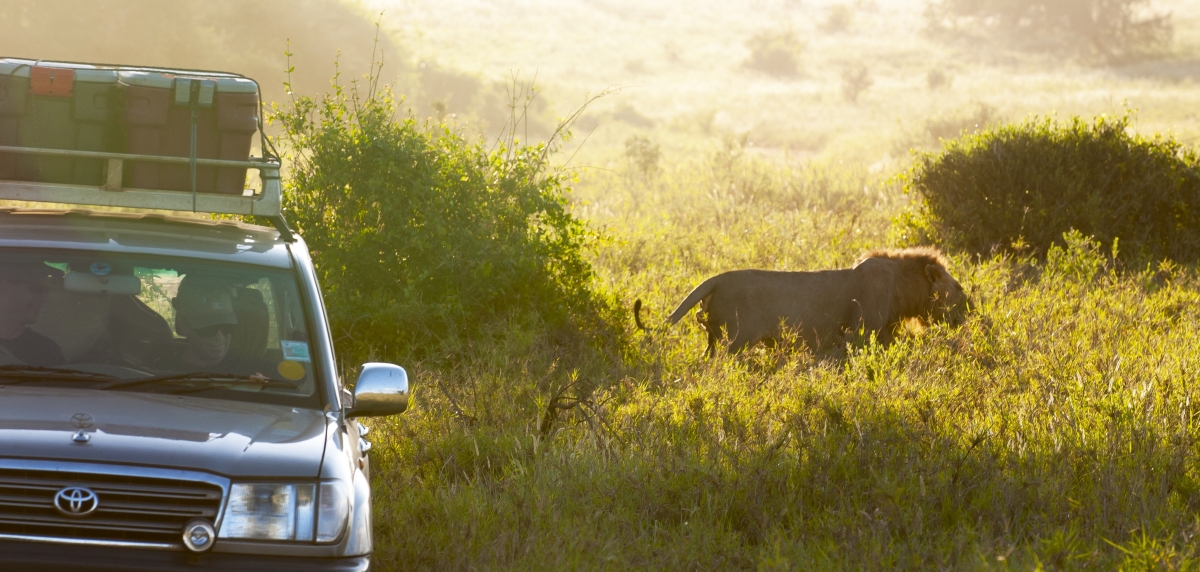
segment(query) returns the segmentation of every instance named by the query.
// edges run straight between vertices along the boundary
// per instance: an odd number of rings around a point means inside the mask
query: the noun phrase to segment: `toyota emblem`
[[[72,517],[80,517],[85,516],[95,511],[98,506],[98,497],[92,490],[82,487],[68,487],[60,490],[54,497],[54,504],[60,513]]]
[[[90,415],[82,412],[74,414],[71,418],[71,422],[74,427],[81,429],[90,428],[94,422],[94,418]]]

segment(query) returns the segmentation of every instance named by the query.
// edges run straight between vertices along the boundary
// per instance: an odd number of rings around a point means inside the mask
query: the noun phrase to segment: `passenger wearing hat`
[[[232,335],[238,324],[232,301],[232,287],[226,282],[189,274],[181,280],[177,295],[172,301],[176,314],[176,331],[187,339],[186,349],[178,355],[180,369],[223,372],[229,364],[224,363],[228,357]]]
[[[28,365],[49,366],[61,365],[65,360],[62,350],[53,340],[31,330],[28,326],[36,322],[47,297],[47,292],[51,283],[62,278],[61,272],[38,261],[0,261],[0,346],[15,358]]]

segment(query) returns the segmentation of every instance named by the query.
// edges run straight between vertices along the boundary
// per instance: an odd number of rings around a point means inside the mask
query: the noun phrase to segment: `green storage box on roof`
[[[195,127],[195,151],[197,158],[246,161],[249,156],[253,136],[258,128],[259,101],[257,83],[244,78],[195,76],[152,71],[122,71],[118,83],[124,94],[124,117],[126,125],[128,151],[135,154],[186,157],[192,153],[192,132]],[[191,169],[186,166],[161,164],[143,161],[131,161],[126,170],[124,183],[130,188],[190,191],[193,183]],[[242,195],[245,186],[246,168],[200,166],[195,170],[195,191],[203,193]]]
[[[19,60],[0,59],[0,146],[20,146],[19,138],[20,120],[24,115],[28,98],[30,70],[30,64]],[[15,154],[0,153],[0,180],[16,178],[17,164],[21,157]]]
[[[88,65],[12,59],[0,60],[0,77],[6,78],[6,89],[0,100],[0,144],[53,149],[118,152],[123,150],[117,127],[120,106],[117,88],[117,71]],[[12,179],[97,186],[104,182],[105,162],[99,159],[10,154],[0,159],[0,179]]]

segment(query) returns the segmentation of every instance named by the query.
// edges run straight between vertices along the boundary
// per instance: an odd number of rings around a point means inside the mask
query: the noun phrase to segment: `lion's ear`
[[[932,283],[936,283],[946,272],[940,265],[932,264],[928,264],[925,268],[925,272],[928,280]]]

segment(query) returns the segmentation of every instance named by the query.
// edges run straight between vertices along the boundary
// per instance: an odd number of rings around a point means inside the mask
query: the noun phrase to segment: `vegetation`
[[[482,343],[498,328],[569,331],[599,307],[591,289],[593,271],[581,252],[595,237],[567,208],[565,173],[549,167],[547,158],[559,141],[525,146],[514,135],[489,151],[444,124],[424,124],[411,117],[397,117],[394,99],[373,75],[347,89],[334,82],[333,90],[319,99],[299,97],[270,115],[281,130],[280,140],[291,170],[285,186],[285,216],[306,238],[320,274],[340,357],[353,364],[377,357],[443,359],[458,354],[466,343]]]
[[[1069,232],[1055,227],[1041,257],[1026,247],[973,256],[955,250],[952,271],[977,298],[977,312],[962,329],[913,327],[888,349],[867,345],[830,358],[760,349],[738,358],[701,359],[704,338],[690,319],[650,338],[634,332],[627,315],[603,315],[626,345],[582,344],[529,316],[501,320],[445,355],[412,361],[405,348],[391,347],[372,356],[408,365],[417,389],[412,410],[399,418],[370,421],[378,569],[1197,569],[1197,431],[1192,415],[1200,274],[1186,258],[1147,266],[1126,263],[1133,239],[1121,233],[1118,249],[1100,232]],[[910,4],[858,2],[845,29],[784,1],[734,11],[725,3],[633,3],[520,11],[534,24],[513,25],[513,11],[460,10],[438,30],[416,2],[401,18],[428,26],[427,49],[475,65],[487,61],[502,74],[544,60],[539,81],[581,93],[614,81],[604,74],[636,59],[641,75],[667,78],[597,105],[598,129],[578,164],[600,166],[583,172],[568,212],[613,237],[581,252],[595,273],[588,289],[625,307],[641,296],[657,322],[701,279],[730,268],[816,269],[849,265],[864,249],[913,240],[912,226],[889,222],[902,212],[920,212],[920,193],[904,194],[889,174],[909,165],[908,150],[994,124],[1000,113],[981,101],[1003,102],[1006,117],[1057,110],[1086,117],[1111,110],[1114,94],[1148,98],[1154,107],[1135,128],[1196,130],[1194,86],[1142,68],[1126,72],[1064,70],[1059,58],[1040,66],[1034,56],[975,46],[961,52],[919,37],[905,12]],[[803,74],[761,73],[747,64],[745,37],[783,25],[805,38]],[[858,62],[871,67],[871,97],[842,98],[843,71]],[[569,30],[580,21],[588,28],[559,43],[496,41],[497,34]],[[674,36],[663,37],[657,10],[671,11]],[[626,29],[625,43],[590,44]],[[578,48],[594,54],[584,70],[576,62]],[[456,136],[451,106],[437,110]],[[911,146],[894,125],[917,130]],[[952,241],[958,230],[947,225],[939,239]],[[471,148],[474,140],[458,137],[452,148]],[[802,149],[803,163],[781,149]]]
[[[870,76],[866,66],[860,64],[844,68],[841,75],[842,79],[841,92],[844,101],[857,105],[860,95],[864,92],[874,83]]]
[[[644,298],[655,321],[701,279],[732,267],[807,269],[842,267],[897,234],[889,220],[914,206],[892,179],[840,165],[790,167],[757,157],[746,137],[728,137],[702,161],[663,164],[650,139],[629,139],[629,170],[592,174],[592,184],[605,190],[594,202],[566,209],[561,176],[546,163],[549,148],[521,146],[515,138],[490,153],[447,127],[396,118],[387,92],[371,84],[316,100],[302,99],[276,113],[293,159],[287,210],[313,247],[344,358],[405,361],[419,387],[411,412],[373,422],[372,478],[375,482],[376,566],[380,569],[929,569],[1189,569],[1200,565],[1193,538],[1200,530],[1200,427],[1192,418],[1200,334],[1200,272],[1176,262],[1129,270],[1108,243],[1074,230],[1047,244],[1042,258],[1023,248],[957,260],[952,270],[977,300],[976,312],[962,328],[912,326],[888,349],[870,343],[825,356],[759,348],[743,356],[701,360],[702,336],[690,319],[653,337],[633,333],[629,321],[602,313],[624,345],[575,343],[545,324],[587,316],[596,300]],[[1031,123],[963,135],[938,155],[919,156],[912,180],[929,182],[936,166],[1005,133],[1061,134],[1038,147],[1061,161],[1079,149],[1126,149],[1126,155],[1087,155],[1093,162],[1134,174],[1170,142],[1130,137],[1117,122]],[[605,220],[612,243],[589,243],[581,220]],[[1001,167],[967,162],[961,168],[985,178]],[[951,240],[972,228],[934,224]]]
[[[793,30],[779,32],[760,32],[746,42],[746,46],[750,51],[750,55],[744,64],[746,68],[781,77],[793,77],[799,74],[799,57],[804,45]]]
[[[966,132],[973,132],[985,129],[994,124],[998,118],[998,111],[995,107],[983,102],[974,102],[974,104],[964,109],[945,114],[940,114],[925,120],[924,124],[925,130],[931,139],[938,141],[954,139]]]
[[[964,327],[912,330],[887,350],[871,344],[834,359],[760,349],[740,358],[701,359],[704,338],[690,319],[652,338],[637,336],[620,364],[593,353],[572,369],[559,368],[551,356],[510,340],[444,369],[420,369],[415,376],[422,388],[413,410],[400,417],[372,422],[378,566],[382,569],[1191,569],[1200,564],[1194,544],[1200,500],[1200,429],[1191,412],[1200,390],[1192,381],[1200,361],[1200,273],[1177,265],[1125,272],[1097,242],[1075,232],[1049,250],[1045,260],[1009,254],[959,260],[952,270],[978,300],[977,312]],[[871,175],[827,168],[782,169],[757,161],[734,139],[702,162],[671,166],[654,182],[602,174],[608,198],[584,209],[585,215],[611,221],[610,232],[625,239],[599,250],[594,260],[603,283],[626,301],[642,296],[658,321],[692,286],[716,271],[739,267],[803,269],[846,266],[864,249],[885,243],[888,213],[903,208],[904,194]]]
[[[1018,252],[1027,247],[1040,256],[1068,230],[1075,229],[1116,249],[1139,259],[1193,261],[1200,255],[1200,162],[1195,152],[1171,137],[1146,137],[1130,133],[1130,115],[1117,118],[1101,117],[1090,123],[1076,117],[1062,123],[1051,119],[1031,119],[1019,124],[994,127],[947,142],[943,151],[921,154],[907,177],[908,187],[920,200],[917,210],[903,218],[912,240],[935,240],[984,257],[999,249]]]
[[[926,83],[929,90],[932,91],[948,88],[952,82],[952,77],[942,70],[936,68],[929,70],[926,75]]]
[[[1170,18],[1140,0],[943,0],[937,25],[991,40],[962,46],[917,35],[925,0],[843,3],[765,2],[743,9],[726,2],[663,1],[570,4],[535,0],[524,10],[480,9],[467,1],[413,2],[384,16],[407,39],[420,38],[420,57],[386,51],[405,103],[369,89],[365,100],[340,92],[276,111],[294,160],[288,209],[316,254],[344,364],[377,358],[408,365],[417,391],[411,412],[371,422],[377,569],[1197,569],[1200,496],[1195,408],[1200,280],[1187,235],[1168,199],[1191,184],[1189,142],[1200,130],[1190,49],[1198,36],[1178,23],[1200,19],[1195,3],[1174,1]],[[701,359],[704,338],[690,319],[652,337],[633,332],[627,315],[604,313],[602,301],[643,298],[657,321],[700,280],[730,268],[816,269],[846,266],[867,249],[921,238],[955,247],[952,271],[975,296],[977,312],[962,328],[911,328],[889,349],[867,344],[833,357],[759,349],[737,358]],[[285,22],[297,52],[320,39],[353,48],[371,25],[319,0],[249,8],[224,1],[181,8],[147,1],[47,3],[0,1],[10,54],[233,69],[268,79],[282,65],[227,66],[278,52],[285,39],[256,24]],[[497,78],[539,64],[539,81],[572,96],[615,82],[640,86],[597,106],[597,133],[581,155],[588,166],[569,201],[552,150],[511,139],[492,150],[464,134],[510,119],[505,83],[439,67],[455,60]],[[1042,196],[1048,214],[1035,238],[1029,225],[981,229],[929,207],[918,180],[951,163],[1006,183],[972,183],[971,189],[1020,189],[1019,180],[1055,182]],[[1110,178],[1149,193],[1146,236],[1111,229],[1096,212]],[[1053,111],[1092,118],[1126,96],[1147,112],[1139,123],[1040,120],[997,128],[997,101],[1009,117]],[[889,175],[909,166],[909,150],[940,138],[949,141],[941,152],[917,158],[906,195]],[[983,143],[1028,143],[1020,167],[987,161]],[[1063,65],[1064,49],[1124,65],[1102,70]],[[1179,49],[1179,65],[1137,65],[1137,57]],[[555,108],[535,111],[532,133],[553,134]],[[366,51],[342,53],[343,68],[358,69]],[[152,16],[163,22],[190,22],[164,36]],[[1134,136],[1170,128],[1178,140]],[[608,327],[623,344],[593,343]],[[613,239],[591,241],[584,220]],[[997,209],[997,220],[1009,225],[1016,212]],[[489,109],[467,120],[463,105]],[[630,80],[617,69],[665,81]],[[1144,253],[1155,265],[1129,264]]]
[[[854,13],[854,8],[846,4],[835,4],[829,9],[825,20],[821,26],[822,31],[829,33],[839,33],[847,31],[850,27],[853,21]]]
[[[657,175],[660,167],[661,152],[658,145],[652,143],[647,137],[634,135],[625,141],[625,153],[630,175],[644,179],[650,179]]]
[[[1170,14],[1150,10],[1151,0],[941,0],[930,3],[926,13],[930,26],[935,29],[972,28],[1008,35],[1010,39],[1027,43],[1032,39],[1037,45],[1052,49],[1083,47],[1085,51],[1113,61],[1161,53],[1170,43],[1173,31]]]

